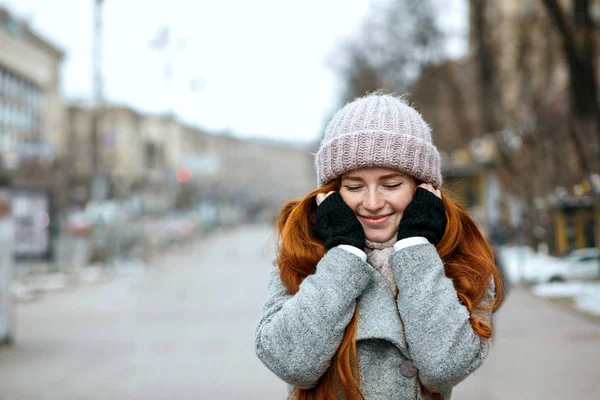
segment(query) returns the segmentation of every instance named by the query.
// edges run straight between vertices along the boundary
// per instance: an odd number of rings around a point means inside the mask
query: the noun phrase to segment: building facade
[[[129,192],[131,188],[145,180],[144,145],[141,130],[144,116],[127,107],[108,105],[103,107],[98,117],[98,134],[97,141],[93,134],[93,113],[90,107],[73,105],[68,107],[67,115],[68,141],[68,156],[65,162],[70,166],[69,173],[71,181],[73,201],[77,203],[85,203],[91,196],[91,182],[95,172],[94,159],[98,159],[97,169],[105,174],[108,181],[107,196],[116,195],[123,195]]]
[[[58,213],[67,203],[67,182],[61,175],[58,166],[65,153],[65,110],[60,91],[60,70],[64,56],[62,51],[34,32],[27,25],[20,22],[5,9],[0,8],[0,170],[1,190],[10,192],[10,215],[14,224],[14,246],[11,253],[16,258],[53,259],[53,242],[59,230]]]
[[[65,146],[65,109],[60,93],[60,69],[64,55],[59,49],[31,31],[29,27],[18,22],[5,9],[0,9],[0,152],[3,161],[2,168],[16,171],[21,163],[36,160],[48,162],[64,154]]]
[[[69,163],[75,196],[72,200],[77,203],[85,204],[90,198],[89,184],[93,175],[94,150],[98,153],[100,167],[109,179],[109,196],[126,196],[134,191],[168,195],[169,201],[175,203],[177,196],[184,194],[193,199],[207,198],[239,203],[244,207],[259,204],[277,209],[286,200],[304,194],[316,184],[311,147],[253,139],[244,139],[225,134],[210,133],[196,127],[184,124],[172,116],[144,114],[127,107],[107,105],[99,112],[99,141],[97,146],[93,146],[92,129],[92,108],[72,105],[68,109]]]

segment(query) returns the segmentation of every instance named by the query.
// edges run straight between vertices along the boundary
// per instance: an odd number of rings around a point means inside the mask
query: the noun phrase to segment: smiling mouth
[[[380,216],[372,217],[360,216],[359,218],[363,220],[367,225],[380,225],[386,222],[391,216],[391,214],[389,215]]]

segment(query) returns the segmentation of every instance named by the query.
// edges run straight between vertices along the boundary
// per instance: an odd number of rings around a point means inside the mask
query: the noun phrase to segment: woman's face
[[[398,227],[404,211],[413,198],[414,191],[418,184],[415,178],[407,174],[389,168],[371,167],[350,171],[342,176],[340,194],[347,205],[354,211],[364,230],[367,241],[384,242],[389,240],[397,233]]]

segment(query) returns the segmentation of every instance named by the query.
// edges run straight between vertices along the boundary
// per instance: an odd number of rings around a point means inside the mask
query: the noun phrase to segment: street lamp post
[[[102,201],[106,199],[107,193],[107,180],[104,171],[104,167],[101,153],[102,149],[100,138],[100,124],[104,98],[103,91],[102,55],[103,22],[102,9],[104,0],[95,0],[94,9],[93,53],[93,96],[92,119],[91,135],[92,163],[92,175],[90,197],[95,201]]]

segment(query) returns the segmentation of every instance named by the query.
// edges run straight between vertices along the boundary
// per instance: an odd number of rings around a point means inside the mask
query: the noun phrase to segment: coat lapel
[[[378,272],[374,271],[374,276],[364,292],[357,300],[357,341],[368,339],[381,339],[386,340],[395,345],[406,358],[410,358],[402,326],[402,322],[397,307],[396,302],[391,292],[384,279]]]

